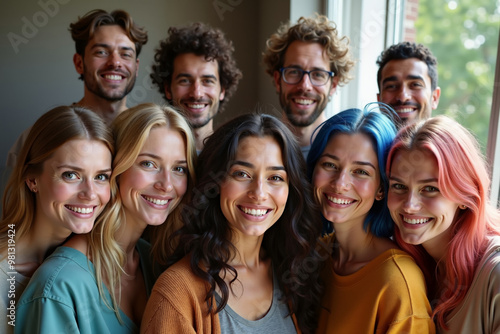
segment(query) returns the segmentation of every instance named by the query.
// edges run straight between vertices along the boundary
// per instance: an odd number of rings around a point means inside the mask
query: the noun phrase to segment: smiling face
[[[447,232],[452,224],[458,209],[458,204],[444,197],[439,189],[438,182],[439,173],[437,161],[432,152],[421,150],[408,151],[402,150],[396,153],[392,162],[390,174],[390,184],[388,196],[388,206],[392,217],[399,229],[403,240],[407,243],[415,245],[421,244],[427,249],[447,245],[451,237]]]
[[[81,234],[89,232],[92,228],[96,219],[110,199],[110,190],[109,179],[111,172],[112,155],[106,145],[99,141],[83,139],[70,140],[55,150],[51,157],[43,163],[42,172],[37,176],[30,176],[26,181],[29,188],[36,193],[36,203],[35,224],[46,224],[43,226],[52,226],[55,234],[66,237],[73,233]]]
[[[85,95],[91,94],[108,101],[121,101],[132,90],[137,76],[139,61],[136,54],[135,45],[128,37],[123,29],[117,25],[107,25],[97,28],[94,35],[85,48],[85,53],[83,57],[75,53],[74,60],[75,68],[79,74],[82,74],[85,86]]]
[[[187,189],[188,175],[186,152],[186,145],[184,139],[177,131],[169,129],[165,126],[161,126],[152,129],[133,165],[118,177],[119,189],[128,221],[134,221],[144,229],[147,225],[160,225],[164,223],[168,215],[180,202]]]
[[[356,134],[335,134],[329,140],[314,169],[312,180],[315,191],[316,200],[321,205],[323,216],[328,220],[336,224],[351,223],[363,223],[376,198],[381,199],[382,192],[380,188],[380,172],[378,166],[378,159],[369,136],[357,132]]]
[[[393,60],[389,61],[384,67],[381,72],[380,92],[377,96],[379,101],[388,104],[394,108],[404,123],[410,123],[418,120],[430,118],[432,110],[437,108],[440,94],[440,89],[439,87],[432,91],[431,84],[431,79],[428,73],[428,68],[426,63],[416,58],[407,58],[409,59]]]
[[[327,84],[320,86],[316,86],[312,85],[309,76],[305,74],[300,82],[296,84],[287,84],[283,79],[277,70],[274,75],[275,86],[280,98],[280,104],[290,122],[295,126],[302,127],[306,127],[312,124],[322,114],[328,103],[329,96],[333,95],[336,89],[338,78],[334,77],[328,80]],[[320,70],[331,71],[330,63],[322,46],[318,43],[311,43],[299,41],[294,41],[289,46],[285,54],[283,67],[293,67],[308,71],[315,70]]]
[[[188,121],[194,129],[203,127],[210,123],[219,110],[219,104],[224,98],[224,89],[221,88],[217,60],[207,61],[204,56],[191,53],[179,54],[174,60],[174,69],[170,86],[165,85],[165,93],[167,97],[172,103],[183,111]]]
[[[234,233],[239,236],[253,236],[262,237],[267,230],[280,218],[285,208],[289,191],[287,175],[283,161],[281,147],[271,136],[259,137],[250,136],[241,140],[238,146],[236,157],[229,169],[227,179],[221,184],[220,199],[220,204],[223,213]]]

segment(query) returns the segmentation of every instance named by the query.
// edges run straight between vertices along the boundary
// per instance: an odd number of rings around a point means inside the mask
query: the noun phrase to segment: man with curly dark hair
[[[194,131],[197,151],[202,151],[204,139],[213,133],[213,118],[234,93],[242,76],[241,71],[237,68],[235,59],[233,57],[234,48],[232,42],[227,39],[221,30],[202,23],[194,23],[188,26],[179,28],[171,27],[165,40],[161,41],[155,55],[155,61],[151,78],[167,101],[180,109],[184,114]]]
[[[430,50],[423,45],[405,41],[391,46],[382,52],[377,61],[379,68],[377,75],[377,81],[379,89],[377,96],[378,101],[383,102],[393,107],[400,117],[403,125],[416,121],[429,118],[432,111],[437,108],[441,91],[438,85],[437,60]]]
[[[326,120],[325,108],[338,87],[348,83],[351,78],[350,73],[355,64],[348,46],[349,42],[347,36],[340,36],[335,24],[324,15],[317,15],[313,18],[307,18],[301,17],[295,25],[282,24],[274,34],[266,42],[267,47],[263,56],[263,61],[266,67],[266,72],[273,77],[283,113],[288,119],[294,133],[297,137],[303,153],[306,158],[312,140],[311,136],[316,128]]]

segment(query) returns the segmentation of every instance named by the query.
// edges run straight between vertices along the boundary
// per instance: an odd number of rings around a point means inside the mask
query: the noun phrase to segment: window
[[[449,115],[471,130],[477,137],[492,167],[492,188],[491,195],[493,203],[499,203],[500,191],[500,136],[498,136],[500,117],[500,67],[499,55],[500,0],[350,0],[328,0],[327,14],[339,27],[341,34],[349,36],[354,53],[358,61],[355,71],[355,80],[339,90],[339,97],[330,108],[332,113],[352,106],[359,107],[369,102],[375,101],[378,90],[376,83],[376,60],[381,51],[390,45],[405,40],[421,43],[429,47],[438,60],[439,85],[442,89],[439,107],[432,115],[443,114]]]

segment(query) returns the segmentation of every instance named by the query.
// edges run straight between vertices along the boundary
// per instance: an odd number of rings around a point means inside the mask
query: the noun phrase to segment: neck
[[[213,120],[212,120],[204,126],[200,128],[193,129],[193,133],[195,138],[195,143],[196,149],[198,152],[202,150],[204,146],[204,140],[208,137],[213,133]]]
[[[121,248],[125,251],[127,260],[133,257],[135,251],[135,247],[138,241],[142,235],[144,231],[147,226],[144,222],[140,222],[136,221],[129,215],[125,214],[125,219],[123,223],[119,228],[115,235],[117,241]]]
[[[32,228],[25,237],[18,241],[16,255],[16,264],[33,263],[37,263],[41,264],[48,254],[52,252],[55,248],[63,243],[70,235],[71,231],[64,229],[58,229],[54,228],[53,224],[49,224],[39,220],[35,220],[33,223]]]
[[[292,131],[296,136],[301,147],[305,147],[310,146],[313,139],[312,136],[316,128],[326,120],[325,112],[323,111],[319,116],[311,125],[304,127],[300,127],[294,126],[292,127]]]
[[[262,251],[261,247],[263,238],[263,236],[255,237],[239,237],[239,238],[235,236],[235,240],[233,240],[233,245],[235,246],[236,252],[232,258],[229,262],[230,265],[234,267],[257,268],[261,265],[262,261]]]
[[[440,263],[445,264],[445,256],[447,252],[449,243],[451,239],[446,231],[439,236],[425,242],[422,245],[427,252],[436,262],[436,263]]]
[[[339,256],[339,262],[342,263],[352,261],[358,261],[365,256],[367,251],[372,248],[370,246],[373,240],[373,236],[365,231],[362,226],[362,224],[357,224],[349,226],[345,224],[334,224],[335,237],[338,248],[337,252]]]
[[[126,102],[126,97],[121,100],[117,101],[109,101],[90,93],[86,93],[80,101],[75,104],[89,109],[101,116],[108,126],[110,125],[119,113],[127,109]]]

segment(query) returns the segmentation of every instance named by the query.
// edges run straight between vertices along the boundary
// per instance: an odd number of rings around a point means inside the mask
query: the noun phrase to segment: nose
[[[313,86],[311,82],[309,74],[305,73],[304,73],[302,78],[298,85],[303,88],[304,91],[308,91],[312,90],[312,86]]]
[[[397,97],[398,102],[404,103],[410,100],[411,99],[411,95],[409,90],[405,85],[401,85],[401,87],[399,90]]]
[[[165,170],[159,173],[154,186],[157,189],[163,192],[170,192],[173,188],[170,170]]]
[[[421,206],[420,199],[418,195],[411,191],[409,191],[407,196],[403,205],[403,208],[405,212],[410,213],[414,213],[418,212],[421,208]]]
[[[116,51],[114,51],[109,54],[107,65],[112,68],[116,68],[121,67],[121,59],[119,53]]]
[[[249,192],[249,197],[255,199],[260,202],[266,200],[268,195],[266,183],[262,180],[253,180],[251,188]]]
[[[336,175],[336,176],[332,178],[332,185],[337,192],[341,193],[347,191],[351,186],[352,181],[351,178],[350,174],[346,171],[341,171],[341,172]]]
[[[82,184],[80,194],[79,192],[79,197],[83,199],[89,200],[93,200],[97,198],[97,195],[95,191],[93,182],[90,180],[85,180]]]
[[[201,84],[198,80],[197,80],[193,82],[190,93],[191,97],[197,100],[203,97],[203,87]]]

